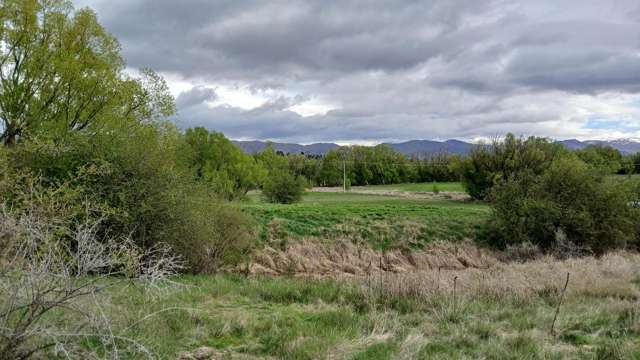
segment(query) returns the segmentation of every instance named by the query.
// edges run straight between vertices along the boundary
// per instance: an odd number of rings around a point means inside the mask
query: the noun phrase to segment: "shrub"
[[[636,243],[635,227],[638,219],[638,211],[628,206],[632,196],[631,188],[621,183],[614,182],[575,157],[567,155],[554,160],[542,174],[513,177],[499,182],[491,191],[490,198],[493,209],[493,216],[490,227],[491,238],[494,244],[503,247],[516,244],[530,243],[547,250],[566,243],[593,251],[599,252]]]
[[[52,358],[63,354],[68,358],[99,358],[104,357],[119,358],[118,354],[126,353],[139,356],[150,355],[150,351],[138,342],[129,338],[128,329],[116,321],[112,321],[108,311],[101,311],[112,306],[111,297],[105,290],[128,279],[140,281],[149,291],[162,283],[180,267],[180,260],[170,254],[170,249],[163,245],[142,250],[128,239],[99,239],[95,230],[99,222],[91,220],[69,227],[66,220],[58,215],[51,217],[43,217],[39,214],[29,212],[16,214],[0,207],[0,335],[0,359]],[[59,239],[60,226],[73,240],[73,246]],[[96,346],[91,349],[85,347],[87,339],[92,339]],[[100,316],[95,316],[96,308],[100,309]]]
[[[63,185],[76,193],[77,198],[87,199],[91,203],[104,209],[101,229],[113,236],[132,236],[140,245],[151,244],[164,240],[161,228],[167,221],[168,215],[172,210],[167,195],[178,183],[190,181],[188,177],[181,173],[176,161],[172,143],[176,142],[173,132],[154,126],[133,126],[129,123],[128,134],[114,125],[114,131],[94,135],[92,139],[82,136],[70,136],[63,140],[56,142],[46,138],[24,141],[8,150],[13,170],[17,175],[38,178],[38,185],[55,191]],[[8,192],[19,195],[19,187],[30,186],[26,177],[23,184],[16,184]],[[67,203],[69,207],[82,205],[77,199],[68,199]]]
[[[91,220],[105,219],[108,215],[106,209],[87,200],[82,190],[67,182],[62,182],[54,184],[49,184],[39,175],[27,170],[15,168],[6,164],[2,165],[0,160],[0,169],[3,173],[0,177],[0,209],[9,209],[16,214],[28,214],[39,218],[50,219],[52,227],[56,229],[52,234],[57,240],[66,241],[68,245],[72,245],[70,235],[77,224]]]
[[[577,156],[583,161],[604,172],[611,174],[621,173],[622,174],[630,172],[630,165],[628,161],[626,161],[620,151],[610,146],[590,145],[582,149],[576,151]]]
[[[234,206],[220,198],[211,183],[194,180],[186,167],[182,167],[175,157],[176,144],[180,139],[174,130],[151,126],[130,129],[128,136],[95,136],[93,145],[85,147],[81,138],[65,147],[37,141],[23,142],[8,150],[3,149],[0,155],[0,203],[18,211],[43,213],[43,216],[59,215],[69,223],[60,229],[67,229],[87,216],[100,221],[96,230],[98,238],[131,238],[143,249],[162,242],[169,243],[187,260],[190,271],[214,272],[225,265],[234,265],[245,259],[253,241],[251,221]],[[85,204],[92,204],[88,210]],[[59,237],[65,237],[63,230]]]
[[[262,191],[263,197],[268,201],[272,203],[290,204],[300,201],[305,189],[305,182],[303,178],[299,176],[295,176],[286,171],[279,171],[275,170],[270,173],[263,186]]]
[[[344,189],[348,191],[349,189],[350,191],[352,187],[351,183],[351,180],[347,178],[343,185],[344,185]]]
[[[469,194],[475,199],[484,200],[489,194],[491,188],[498,182],[515,177],[541,174],[557,156],[567,152],[562,146],[544,138],[530,137],[526,139],[516,137],[512,134],[508,134],[503,141],[494,140],[490,146],[482,144],[473,148],[468,157],[455,163],[463,185]]]
[[[190,271],[197,273],[214,273],[226,268],[233,267],[249,260],[250,253],[254,248],[258,240],[257,227],[254,221],[233,204],[220,199],[203,185],[190,187],[187,192],[175,192],[174,197],[172,217],[169,225],[165,226],[167,242],[186,260]]]

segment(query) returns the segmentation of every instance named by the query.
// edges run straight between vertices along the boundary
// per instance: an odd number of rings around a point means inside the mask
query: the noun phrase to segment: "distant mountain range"
[[[442,152],[453,154],[465,155],[471,150],[474,144],[457,140],[436,141],[430,140],[413,140],[399,143],[385,143],[396,150],[407,155],[422,154],[432,154]],[[617,149],[625,154],[640,152],[640,142],[627,139],[614,140],[610,141],[593,140],[581,141],[574,139],[557,141],[571,150],[578,150],[590,145],[610,146]],[[316,143],[307,145],[303,145],[291,143],[280,143],[272,142],[274,149],[285,153],[302,153],[312,155],[323,155],[330,150],[340,147],[337,143]],[[263,151],[269,143],[265,141],[232,141],[238,146],[247,153],[255,153]]]
[[[627,139],[621,139],[608,141],[594,140],[580,141],[578,140],[573,139],[569,140],[557,141],[562,144],[566,147],[571,150],[578,150],[590,145],[606,146],[610,146],[618,150],[624,154],[630,154],[640,152],[640,142],[635,140]]]
[[[304,145],[289,143],[281,143],[271,142],[271,143],[276,151],[280,151],[284,153],[295,153],[297,154],[302,153],[312,155],[323,155],[330,150],[340,147],[339,145],[334,143],[316,143],[308,145]],[[269,142],[263,141],[231,141],[247,153],[251,154],[261,152],[268,146]]]

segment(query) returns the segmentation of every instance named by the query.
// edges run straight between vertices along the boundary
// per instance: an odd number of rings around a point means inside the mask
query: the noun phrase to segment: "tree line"
[[[210,132],[203,128],[186,130],[187,141],[192,147],[188,150],[192,155],[191,165],[195,168],[199,178],[206,179],[217,192],[224,194],[227,199],[240,199],[250,190],[261,189],[268,179],[280,175],[296,178],[301,187],[324,186],[322,187],[379,185],[405,183],[461,181],[470,156],[453,154],[444,152],[407,156],[388,145],[366,146],[343,146],[329,151],[323,155],[310,155],[302,153],[284,153],[276,150],[269,144],[265,150],[250,155],[245,153],[220,133]],[[559,149],[574,153],[579,159],[605,174],[634,174],[640,172],[640,154],[624,155],[619,151],[609,146],[591,145],[577,151],[568,151],[561,145],[544,138],[537,138],[537,141],[548,143]],[[498,148],[503,140],[498,140],[488,144],[478,144],[471,154],[477,154],[479,149]],[[477,194],[473,184],[468,190],[475,197],[481,199],[485,197],[481,194]],[[509,141],[513,136],[508,136],[504,141]]]

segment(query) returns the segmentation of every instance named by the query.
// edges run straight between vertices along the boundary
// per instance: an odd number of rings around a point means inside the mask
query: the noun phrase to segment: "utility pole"
[[[343,160],[343,192],[346,192],[346,162],[347,161]]]

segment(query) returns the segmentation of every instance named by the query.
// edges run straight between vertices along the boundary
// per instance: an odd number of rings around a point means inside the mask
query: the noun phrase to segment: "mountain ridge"
[[[443,152],[454,154],[463,155],[468,154],[475,144],[455,139],[444,140],[446,141],[426,140],[412,140],[396,143],[383,143],[406,155],[425,154],[431,154]],[[247,141],[241,141],[233,140],[232,142],[239,147],[245,152],[250,154],[263,151],[271,143],[275,150],[285,153],[302,153],[310,155],[323,155],[333,149],[341,147],[337,144],[328,142],[322,142],[305,145],[293,143],[283,143],[257,140]],[[610,146],[618,150],[624,154],[629,154],[640,152],[640,141],[630,139],[602,140],[589,140],[581,141],[576,139],[556,140],[570,150],[577,150],[582,149],[590,145],[605,146]]]

